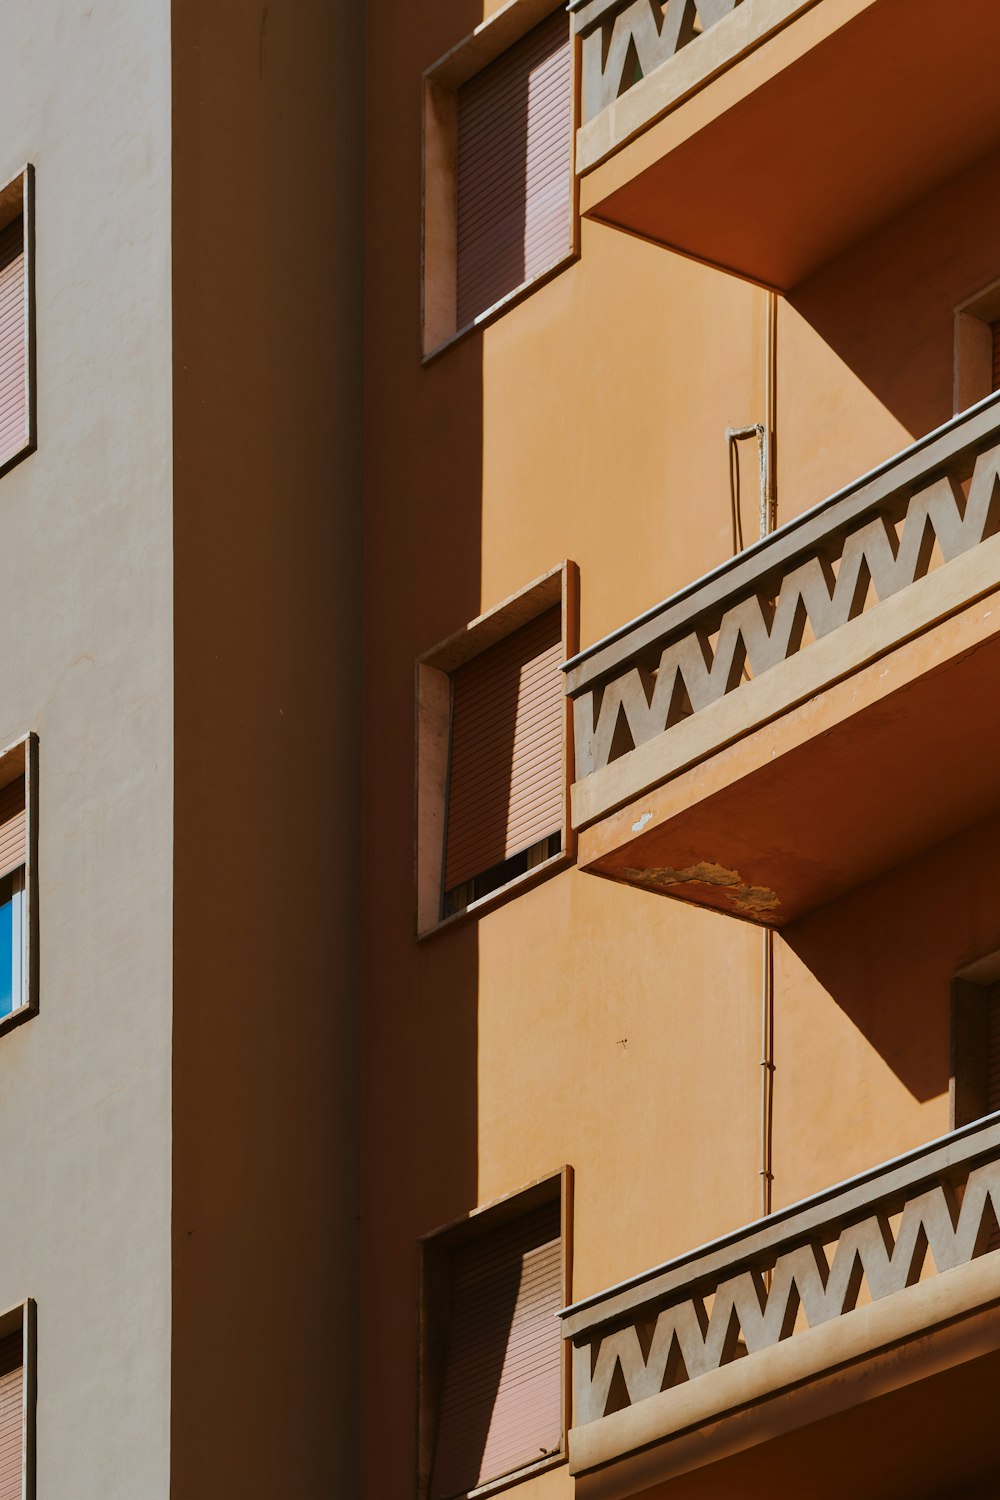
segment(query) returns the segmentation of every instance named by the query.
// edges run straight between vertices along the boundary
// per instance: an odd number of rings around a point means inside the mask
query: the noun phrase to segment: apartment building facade
[[[536,1500],[789,1495],[946,1496],[996,1493],[1000,1453],[990,1394],[1000,1355],[998,1028],[1000,787],[994,745],[1000,578],[999,129],[992,78],[1000,21],[989,6],[908,0],[546,0],[376,0],[367,8],[365,436],[365,991],[362,1138],[362,1494],[440,1500],[501,1492]]]
[[[559,1497],[993,1494],[1000,1463],[990,1390],[1000,1356],[997,782],[993,709],[1000,601],[1000,239],[992,9],[919,0],[436,0],[43,2],[0,6],[0,573],[7,622],[0,690],[0,1496],[163,1496]]]

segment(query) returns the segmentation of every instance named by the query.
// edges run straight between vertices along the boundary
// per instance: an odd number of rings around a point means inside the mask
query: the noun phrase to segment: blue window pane
[[[15,912],[15,904],[11,879],[0,880],[0,1017],[9,1014],[13,1007],[14,952],[15,936],[14,930]]]

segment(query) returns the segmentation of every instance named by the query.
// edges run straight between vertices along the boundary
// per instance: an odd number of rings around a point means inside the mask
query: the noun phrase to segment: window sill
[[[575,841],[568,830],[563,831],[563,840],[570,840],[570,845],[536,867],[517,876],[461,910],[443,918],[427,928],[416,933],[417,942],[427,940],[447,929],[484,915],[502,905],[525,890],[572,866],[575,862]],[[476,1490],[475,1495],[486,1494],[487,1490]]]
[[[12,1030],[38,1013],[38,1005],[28,1002],[16,1008],[0,1019],[0,1035]]]
[[[523,1481],[534,1477],[566,1463],[567,1457],[565,1450],[548,1455],[531,1464],[468,1491],[460,1500],[483,1500]]]
[[[8,472],[23,460],[35,452],[37,445],[33,438],[26,438],[23,444],[6,458],[0,461],[0,478],[4,477]]]
[[[420,362],[426,367],[447,351],[473,334],[491,324],[512,308],[579,260],[580,254],[576,247],[570,249],[548,268],[521,284],[461,328],[422,353]]]

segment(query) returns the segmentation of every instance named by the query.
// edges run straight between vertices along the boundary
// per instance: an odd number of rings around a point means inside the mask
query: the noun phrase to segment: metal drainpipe
[[[741,427],[727,427],[726,436],[730,449],[731,497],[735,533],[742,543],[742,530],[739,518],[738,461],[734,471],[732,448],[739,441],[756,439],[758,448],[760,495],[759,508],[759,536],[762,540],[774,530],[777,519],[776,470],[775,462],[777,293],[768,291],[765,327],[765,422]],[[765,1217],[771,1212],[773,1176],[774,1014],[774,935],[770,928],[762,930],[761,977],[761,1063],[760,1154],[761,1215]]]
[[[761,1213],[765,1218],[772,1210],[773,1162],[774,1041],[774,934],[772,928],[764,928],[762,935],[761,1011],[761,1128],[760,1149]],[[776,416],[777,294],[768,290],[765,341],[765,415],[762,466],[760,533],[762,539],[774,529],[777,519],[775,447]]]

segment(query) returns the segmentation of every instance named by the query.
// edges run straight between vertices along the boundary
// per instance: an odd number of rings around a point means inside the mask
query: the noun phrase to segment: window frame
[[[543,1205],[559,1202],[563,1307],[572,1301],[572,1239],[574,1174],[571,1166],[565,1165],[422,1236],[418,1241],[419,1269],[417,1420],[418,1442],[416,1500],[428,1500],[432,1476],[439,1403],[447,1354],[447,1306],[449,1294],[449,1251]],[[467,1500],[479,1500],[568,1462],[567,1438],[571,1420],[571,1348],[568,1340],[563,1340],[561,1354],[561,1437],[559,1451],[468,1491]]]
[[[1000,321],[1000,281],[998,279],[958,305],[954,312],[954,366],[953,407],[955,416],[993,394],[993,324]]]
[[[34,1299],[27,1298],[0,1313],[0,1340],[21,1333],[22,1345],[22,1500],[36,1500],[36,1417],[37,1395],[37,1308]]]
[[[0,1036],[37,1014],[39,1006],[38,979],[39,962],[38,923],[38,737],[30,733],[0,752],[0,789],[24,776],[25,783],[26,843],[22,899],[22,1003],[0,1019]]]
[[[421,297],[420,314],[422,362],[426,364],[448,348],[490,322],[580,258],[579,178],[576,169],[575,142],[580,119],[580,43],[566,14],[570,57],[570,242],[566,252],[550,266],[521,283],[465,324],[458,326],[456,299],[457,267],[457,219],[456,178],[458,89],[556,12],[566,9],[564,0],[511,0],[430,66],[423,76]]]
[[[11,887],[10,897],[14,927],[12,949],[11,982],[12,1002],[17,995],[23,997],[25,990],[25,934],[26,930],[25,867],[20,868],[0,878],[0,911],[8,900],[3,888],[9,883]],[[22,1006],[12,1004],[10,1014]]]
[[[952,1131],[987,1117],[989,1077],[988,1071],[989,1009],[992,1004],[1000,1005],[1000,952],[988,955],[960,969],[952,978],[950,1014],[951,1023],[949,1085],[949,1120]]]
[[[5,458],[0,457],[0,478],[37,449],[37,401],[35,301],[35,182],[33,165],[27,162],[16,175],[0,188],[0,232],[19,216],[23,217],[24,279],[24,327],[26,430],[22,444]]]
[[[454,924],[477,917],[576,861],[576,842],[570,815],[570,790],[573,762],[572,704],[565,698],[562,726],[563,795],[560,850],[450,915],[443,914],[444,870],[451,719],[451,677],[455,670],[556,605],[561,606],[563,661],[567,660],[579,650],[579,573],[575,562],[566,560],[420,657],[416,665],[415,906],[416,937],[421,940]]]

